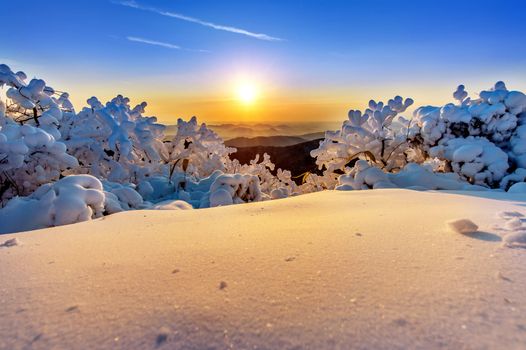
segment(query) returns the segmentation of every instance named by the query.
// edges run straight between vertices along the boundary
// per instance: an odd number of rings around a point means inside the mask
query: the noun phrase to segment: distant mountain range
[[[276,165],[274,172],[275,174],[278,168],[290,170],[293,176],[298,176],[306,172],[321,173],[317,168],[315,163],[315,159],[310,156],[310,152],[314,149],[318,148],[319,144],[322,139],[321,138],[286,146],[265,146],[243,147],[237,147],[237,152],[231,154],[230,157],[239,160],[241,164],[247,164],[250,160],[254,159],[257,154],[261,156],[265,153],[269,154],[272,162]],[[298,184],[301,183],[301,178],[294,179]]]
[[[319,131],[339,129],[339,123],[329,122],[331,123],[317,123],[301,123],[279,124],[270,124],[259,123],[251,124],[247,123],[233,124],[208,124],[207,126],[225,140],[229,140],[239,138],[253,138],[277,136],[296,136],[306,140],[310,140],[324,136]],[[177,125],[168,125],[164,133],[168,138],[172,136],[177,132]],[[251,141],[250,145],[256,145]]]
[[[265,153],[269,154],[272,162],[277,166],[272,173],[276,174],[278,168],[290,170],[293,176],[298,176],[306,172],[320,174],[314,159],[309,155],[312,150],[318,148],[320,141],[324,139],[325,131],[318,130],[329,130],[320,124],[310,123],[286,125],[282,124],[275,125],[263,124],[231,124],[207,125],[225,140],[226,145],[238,149],[235,153],[230,154],[230,158],[239,160],[241,164],[246,164],[255,158],[257,154],[261,156]],[[168,138],[176,132],[177,125],[168,125],[165,134]],[[296,183],[301,184],[302,177],[295,178]]]
[[[325,133],[323,132],[318,132],[296,136],[286,136],[282,135],[272,136],[261,136],[249,138],[250,137],[238,137],[225,141],[225,144],[230,147],[245,147],[268,146],[273,146],[278,147],[289,146],[317,139],[323,138]]]

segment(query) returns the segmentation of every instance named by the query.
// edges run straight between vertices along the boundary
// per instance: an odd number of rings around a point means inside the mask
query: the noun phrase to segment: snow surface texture
[[[464,192],[452,194],[387,189],[349,192],[327,191],[280,200],[202,210],[158,211],[129,211],[84,223],[4,236],[2,240],[18,237],[24,245],[0,249],[0,272],[2,306],[0,310],[0,349],[229,349],[522,349],[526,341],[526,255],[522,249],[503,248],[498,234],[491,228],[493,224],[503,225],[505,220],[495,214],[504,211],[525,215],[524,195],[500,192]],[[452,234],[443,223],[456,218],[468,218],[479,225],[479,232],[473,235]]]

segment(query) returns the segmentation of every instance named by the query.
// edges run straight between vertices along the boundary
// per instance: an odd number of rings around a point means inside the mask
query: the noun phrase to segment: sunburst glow
[[[257,99],[258,95],[259,95],[258,90],[254,84],[247,83],[243,83],[237,87],[236,92],[237,99],[242,103],[246,105],[250,105],[254,103]]]

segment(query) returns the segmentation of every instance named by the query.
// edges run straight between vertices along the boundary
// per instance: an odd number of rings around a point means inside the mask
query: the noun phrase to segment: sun
[[[249,105],[253,104],[257,99],[258,95],[258,91],[257,87],[253,84],[249,83],[243,83],[238,86],[236,90],[236,94],[237,98],[242,104]]]

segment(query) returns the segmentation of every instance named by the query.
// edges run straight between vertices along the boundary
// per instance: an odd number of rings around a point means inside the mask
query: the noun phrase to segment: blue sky
[[[226,119],[222,114],[235,114],[235,109],[224,109],[219,101],[226,103],[237,75],[247,76],[261,86],[268,103],[261,105],[257,118],[285,120],[288,114],[293,119],[304,113],[310,121],[319,118],[344,118],[344,109],[360,107],[367,98],[388,98],[397,93],[417,97],[417,103],[446,102],[458,83],[465,83],[469,91],[491,86],[496,80],[505,80],[511,88],[526,89],[526,1],[321,1],[244,1],[152,0],[122,1],[116,0],[7,1],[1,5],[0,21],[13,24],[0,32],[0,59],[14,67],[43,78],[58,88],[70,91],[77,105],[93,94],[108,98],[118,93],[160,104],[163,108],[151,106],[164,119],[196,112],[206,120],[215,119],[211,109],[223,108],[216,119]]]

